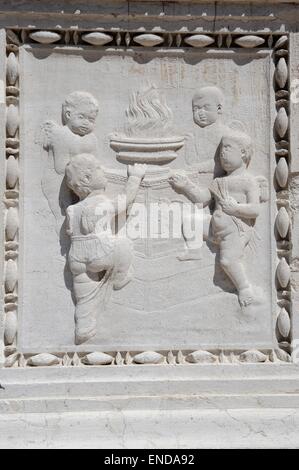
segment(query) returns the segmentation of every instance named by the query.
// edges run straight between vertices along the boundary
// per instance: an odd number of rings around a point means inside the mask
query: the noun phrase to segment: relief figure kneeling
[[[110,284],[115,289],[122,289],[132,279],[132,267],[133,251],[131,241],[127,238],[113,234],[111,224],[116,215],[127,210],[134,200],[145,173],[145,165],[128,166],[128,179],[126,187],[126,193],[113,199],[108,197],[105,193],[107,181],[98,160],[92,154],[81,154],[73,157],[66,167],[66,175],[67,185],[79,198],[79,202],[68,207],[67,212],[68,227],[67,232],[71,239],[71,248],[69,254],[69,266],[73,276],[73,285],[76,304],[75,316],[76,328],[76,344],[81,344],[96,335],[97,312],[104,304],[106,290]]]

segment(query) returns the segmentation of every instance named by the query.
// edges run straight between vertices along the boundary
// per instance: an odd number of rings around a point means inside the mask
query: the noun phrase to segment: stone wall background
[[[13,447],[168,447],[298,447],[299,399],[299,367],[295,364],[271,364],[266,372],[259,364],[246,365],[246,369],[231,364],[219,366],[216,373],[211,365],[202,370],[198,364],[186,369],[182,364],[166,372],[158,371],[153,365],[141,371],[137,365],[131,372],[119,367],[117,380],[113,370],[63,368],[58,371],[54,368],[0,370],[0,448]],[[4,94],[5,72],[5,28],[18,28],[35,27],[39,29],[63,28],[123,28],[141,31],[145,29],[161,31],[169,29],[178,31],[285,32],[290,33],[290,81],[299,80],[299,2],[229,2],[165,1],[161,2],[143,1],[118,1],[100,2],[96,0],[48,2],[43,0],[21,1],[1,1],[0,9],[0,142],[5,140],[5,113]],[[299,305],[299,205],[298,201],[299,169],[299,103],[290,103],[291,126],[295,129],[291,134],[291,190],[293,217],[292,291],[293,303],[293,335],[299,337],[298,309]],[[4,147],[1,145],[1,193],[4,189]],[[0,243],[4,243],[3,228],[1,224]],[[3,363],[2,348],[0,340],[0,364]],[[0,338],[4,327],[0,322]]]

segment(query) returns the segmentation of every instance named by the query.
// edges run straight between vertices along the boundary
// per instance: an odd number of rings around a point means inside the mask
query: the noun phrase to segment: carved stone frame
[[[4,367],[21,367],[43,365],[81,366],[89,363],[85,355],[91,351],[77,353],[73,351],[62,354],[44,354],[41,350],[39,355],[22,354],[17,351],[18,267],[18,244],[19,214],[18,210],[19,192],[19,161],[23,156],[20,150],[19,131],[19,68],[18,59],[19,49],[23,44],[38,43],[70,47],[79,47],[83,44],[87,45],[91,40],[99,43],[93,47],[104,47],[125,48],[133,45],[137,48],[160,47],[166,48],[197,47],[201,50],[205,48],[248,48],[254,50],[267,48],[272,56],[275,66],[275,73],[273,79],[277,112],[273,132],[275,153],[272,157],[276,162],[275,179],[274,183],[277,196],[277,206],[274,228],[277,244],[277,265],[276,274],[277,296],[277,312],[272,313],[278,317],[275,323],[275,332],[277,339],[277,348],[270,350],[210,351],[203,353],[201,362],[230,363],[249,362],[253,363],[292,362],[292,310],[291,287],[292,283],[291,256],[292,239],[291,224],[291,207],[288,183],[290,158],[289,145],[290,126],[289,121],[289,99],[290,93],[288,63],[288,33],[237,33],[221,32],[179,33],[174,31],[162,32],[147,32],[104,30],[97,32],[95,39],[88,35],[93,30],[50,30],[44,31],[29,29],[9,29],[5,32],[7,36],[6,87],[6,177],[5,200],[5,255],[4,278],[4,309],[2,321],[4,325],[4,340],[0,342],[3,346],[2,360]],[[111,365],[150,364],[187,364],[192,361],[189,355],[191,351],[170,351],[148,352],[140,358],[137,351],[109,351],[107,357],[103,363]]]

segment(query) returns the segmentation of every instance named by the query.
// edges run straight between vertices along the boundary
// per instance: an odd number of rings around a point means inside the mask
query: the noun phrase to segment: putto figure
[[[191,134],[187,134],[186,139],[186,160],[196,172],[203,173],[213,173],[218,170],[219,166],[218,157],[220,140],[229,127],[223,121],[223,116],[225,100],[223,92],[217,86],[206,86],[199,89],[192,97],[192,107],[193,121],[196,126]]]
[[[69,254],[69,266],[73,276],[73,285],[76,302],[75,318],[76,326],[76,344],[82,343],[93,337],[96,333],[96,321],[98,312],[104,307],[107,288],[121,289],[132,279],[132,268],[133,252],[130,239],[113,234],[111,224],[116,215],[126,211],[135,199],[140,184],[144,176],[146,167],[145,165],[136,164],[128,167],[128,179],[126,187],[126,194],[111,199],[105,193],[107,181],[98,160],[91,154],[81,154],[73,157],[67,165],[65,170],[67,185],[79,198],[79,202],[67,208],[67,232],[71,239],[71,248]]]
[[[256,219],[260,212],[260,202],[265,202],[268,198],[268,189],[267,180],[263,177],[255,177],[248,172],[248,167],[253,153],[252,142],[249,136],[242,131],[230,130],[221,138],[220,155],[220,163],[226,175],[213,180],[209,188],[200,189],[184,175],[174,174],[170,179],[170,183],[177,189],[183,192],[192,202],[201,204],[205,206],[209,204],[213,198],[215,202],[215,209],[212,216],[206,215],[204,219],[204,238],[219,245],[220,265],[237,289],[240,306],[247,306],[255,300],[255,290],[248,278],[244,265],[244,255],[246,246],[253,242],[255,232],[254,227]]]
[[[44,141],[44,148],[53,153],[54,163],[54,168],[58,174],[64,174],[65,166],[73,155],[84,153],[91,153],[97,156],[97,139],[93,132],[97,115],[99,110],[99,106],[97,101],[90,93],[81,91],[76,91],[67,96],[62,106],[62,121],[63,125],[59,125],[53,121],[47,121],[43,126],[45,138]]]
[[[217,122],[222,114],[223,109],[224,97],[222,91],[215,86],[206,86],[208,87],[203,87],[194,95],[192,100],[193,118],[194,121],[199,127],[204,128],[213,124]]]
[[[62,106],[62,126],[53,121],[47,121],[42,125],[43,145],[44,149],[48,151],[48,156],[42,180],[42,189],[51,210],[56,220],[56,230],[59,235],[65,215],[65,210],[72,202],[72,196],[70,191],[65,184],[64,177],[65,167],[73,156],[82,153],[90,153],[97,156],[98,152],[97,139],[94,133],[95,123],[99,108],[97,100],[88,92],[76,91],[67,96]]]

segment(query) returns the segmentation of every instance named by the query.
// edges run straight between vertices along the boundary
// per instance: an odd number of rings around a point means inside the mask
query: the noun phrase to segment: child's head
[[[81,199],[82,199],[89,195],[92,191],[105,189],[107,181],[99,162],[93,154],[79,154],[74,156],[73,156],[67,165],[65,171],[67,184],[72,191]]]
[[[62,116],[63,124],[67,125],[72,132],[81,136],[91,133],[93,131],[96,118],[98,113],[99,107],[97,100],[88,92],[76,91],[67,96],[62,106]]]
[[[253,153],[252,139],[248,135],[241,131],[232,129],[224,135],[221,140],[220,158],[221,166],[226,172],[230,172],[243,166],[248,167]]]
[[[219,116],[222,112],[224,102],[224,98],[223,94],[220,89],[214,86],[202,87],[194,96],[192,100],[193,116],[194,122],[198,125],[203,128],[212,124],[216,122]]]

